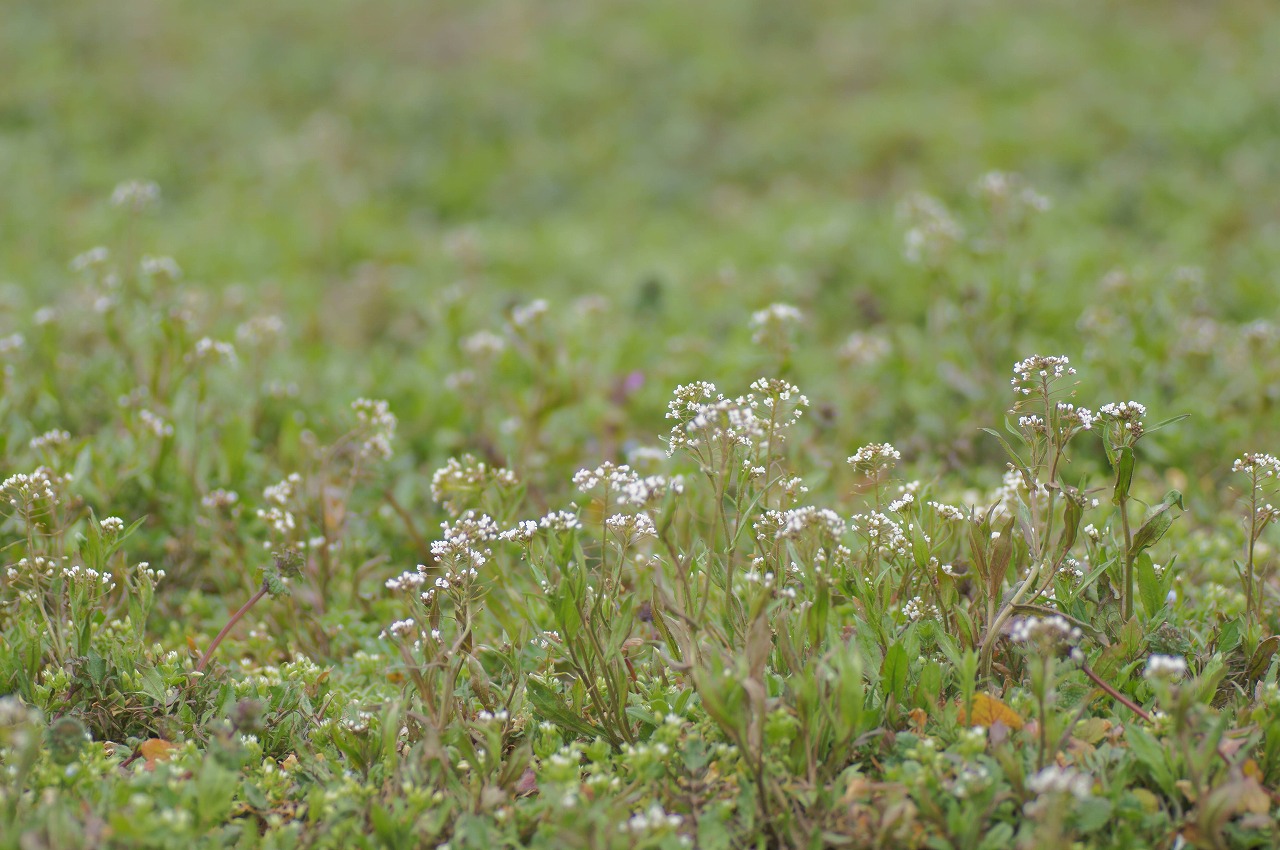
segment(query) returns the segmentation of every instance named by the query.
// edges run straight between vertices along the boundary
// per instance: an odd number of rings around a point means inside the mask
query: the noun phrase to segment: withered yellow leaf
[[[997,723],[1001,724],[1013,730],[1020,730],[1025,724],[1025,720],[1014,710],[997,698],[984,693],[976,693],[973,698],[972,717],[967,719],[964,716],[964,709],[961,705],[961,721],[970,726],[980,726],[989,728]]]
[[[139,744],[139,751],[145,760],[148,769],[152,769],[157,762],[166,761],[172,756],[173,752],[178,746],[172,742],[158,738],[151,738]]]

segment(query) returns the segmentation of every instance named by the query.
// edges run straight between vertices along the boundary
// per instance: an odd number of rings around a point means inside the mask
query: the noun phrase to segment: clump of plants
[[[3,480],[5,555],[0,611],[0,846],[316,846],[882,847],[1265,846],[1275,843],[1280,763],[1280,673],[1271,528],[1277,459],[1256,452],[1219,464],[1240,490],[1198,506],[1159,442],[1195,422],[1153,416],[1136,400],[1084,405],[1085,385],[1066,355],[1030,355],[1012,366],[1013,403],[973,457],[998,457],[989,467],[948,468],[902,440],[844,444],[826,404],[795,384],[805,313],[781,301],[759,311],[741,329],[776,376],[746,381],[733,392],[701,379],[676,385],[661,434],[618,422],[647,377],[630,371],[601,391],[591,353],[555,330],[583,320],[536,301],[509,307],[498,330],[465,333],[452,301],[443,322],[472,360],[470,374],[450,373],[455,394],[493,381],[494,399],[468,397],[448,422],[476,428],[470,452],[429,459],[431,436],[383,398],[312,399],[285,379],[294,363],[284,319],[207,310],[174,261],[134,255],[132,229],[159,200],[153,186],[129,183],[118,190],[124,247],[90,251],[75,263],[97,318],[84,320],[84,361],[30,381],[6,372],[12,396],[31,403],[3,448],[17,472]],[[993,244],[1008,244],[1046,204],[1008,175],[983,181]],[[912,260],[941,267],[953,251],[977,251],[942,207],[916,199]],[[585,446],[563,439],[564,418],[596,415],[607,438]]]

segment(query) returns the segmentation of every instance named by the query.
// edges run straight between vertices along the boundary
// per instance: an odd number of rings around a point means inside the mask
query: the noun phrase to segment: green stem
[[[1119,506],[1120,516],[1123,531],[1125,548],[1123,566],[1123,578],[1122,615],[1125,622],[1133,617],[1133,568],[1134,558],[1131,551],[1132,543],[1132,535],[1127,511],[1128,497],[1122,499]]]

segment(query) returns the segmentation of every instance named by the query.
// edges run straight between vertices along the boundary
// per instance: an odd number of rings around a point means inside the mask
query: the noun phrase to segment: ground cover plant
[[[24,5],[0,29],[0,146],[8,202],[0,205],[0,507],[0,847],[1270,847],[1280,845],[1280,648],[1275,538],[1280,371],[1273,180],[1280,154],[1272,55],[1280,24],[1266,4],[1135,3],[1106,11],[1057,2],[581,4],[227,3],[214,8],[135,1]]]

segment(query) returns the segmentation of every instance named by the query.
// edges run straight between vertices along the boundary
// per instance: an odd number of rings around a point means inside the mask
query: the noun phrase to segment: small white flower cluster
[[[988,769],[978,763],[973,765],[966,765],[957,773],[951,789],[954,796],[958,799],[964,800],[985,789],[990,784],[990,775]]]
[[[842,538],[847,531],[847,524],[844,519],[830,509],[805,506],[782,512],[778,518],[778,529],[775,535],[776,539],[798,539],[811,529],[816,529],[821,533],[836,539]]]
[[[152,569],[149,562],[143,561],[137,564],[135,569],[140,576],[144,577],[153,589],[166,575],[165,569]]]
[[[968,519],[968,515],[961,509],[957,507],[935,501],[930,501],[926,504],[935,510],[938,515],[944,520],[951,521],[963,521]]]
[[[1091,796],[1093,781],[1090,775],[1074,769],[1052,765],[1043,769],[1027,780],[1028,789],[1039,795],[1060,794],[1067,794],[1078,799],[1085,799]]]
[[[386,580],[385,587],[393,591],[413,591],[425,584],[427,579],[426,573],[428,568],[422,564],[418,564],[416,571],[405,571],[401,575]]]
[[[461,350],[470,357],[481,359],[489,359],[499,356],[507,347],[507,341],[503,336],[488,330],[481,330],[461,340],[460,345]]]
[[[1098,417],[1118,427],[1136,437],[1143,433],[1143,418],[1147,411],[1144,405],[1132,400],[1127,401],[1108,403],[1099,408]]]
[[[443,570],[443,575],[436,578],[433,584],[435,589],[450,590],[455,584],[464,584],[477,577],[479,569],[487,563],[493,552],[484,545],[500,539],[501,531],[497,523],[489,516],[468,510],[453,523],[445,522],[441,524],[443,535],[442,539],[431,544],[431,551]],[[423,594],[423,600],[428,602],[435,592],[430,589]]]
[[[1153,654],[1148,659],[1142,675],[1148,680],[1167,680],[1181,678],[1188,670],[1187,661],[1181,656],[1176,656]]]
[[[212,510],[225,509],[234,507],[238,503],[239,497],[237,492],[218,488],[205,495],[202,499],[202,506],[207,509]]]
[[[1083,632],[1059,614],[1046,617],[1021,617],[1010,622],[1008,629],[1009,638],[1016,644],[1038,644],[1042,646],[1051,646],[1064,645],[1074,648],[1083,638]]]
[[[981,176],[973,186],[974,193],[992,207],[1007,215],[1020,216],[1028,212],[1046,212],[1053,205],[1050,199],[1025,183],[1024,179],[1018,174],[996,171],[991,171]]]
[[[538,531],[538,523],[534,520],[523,520],[518,522],[514,527],[501,533],[498,538],[507,542],[524,543],[526,544],[532,541]]]
[[[936,619],[940,617],[940,610],[935,604],[927,603],[921,596],[915,596],[904,604],[901,610],[903,616],[912,621],[918,621],[922,619]]]
[[[280,336],[284,333],[285,325],[281,317],[273,314],[265,314],[254,316],[237,326],[235,334],[238,341],[249,346],[259,346]]]
[[[619,824],[619,832],[637,835],[665,828],[675,829],[681,825],[682,819],[679,815],[667,813],[659,804],[655,803],[648,810],[634,815],[624,823]]]
[[[268,508],[256,510],[256,516],[269,526],[276,533],[287,538],[296,528],[295,516],[287,509],[288,502],[293,498],[296,487],[303,481],[298,473],[292,473],[281,481],[264,489],[263,494],[264,500],[271,504]],[[271,542],[264,542],[267,548],[271,547]]]
[[[146,276],[156,278],[164,278],[170,281],[176,281],[182,278],[182,272],[180,267],[173,257],[144,255],[140,262],[140,270]]]
[[[436,470],[432,477],[431,492],[433,500],[456,515],[459,510],[453,503],[457,496],[479,493],[491,484],[508,488],[518,485],[519,481],[514,472],[505,468],[492,467],[468,454],[460,458],[450,458],[443,467]]]
[[[110,255],[109,249],[104,246],[96,246],[79,254],[72,259],[70,267],[73,271],[80,272],[105,266],[109,259]]]
[[[561,642],[561,637],[558,631],[550,630],[544,632],[538,637],[530,640],[530,644],[545,650],[552,648],[552,646],[557,645]]]
[[[638,477],[622,488],[616,500],[617,504],[644,507],[659,501],[668,493],[679,494],[684,492],[684,481],[682,476],[675,476],[669,479],[662,475],[651,475],[642,478]]]
[[[873,512],[865,515],[855,515],[853,519],[855,528],[861,527],[862,534],[881,554],[906,555],[910,548],[910,543],[904,533],[902,526],[883,513]]]
[[[782,441],[780,431],[795,424],[810,402],[796,387],[788,382],[762,378],[752,383],[751,387],[754,392],[732,399],[718,393],[714,384],[701,382],[678,386],[674,393],[674,400],[668,403],[667,418],[677,420],[668,437],[668,456],[680,448],[696,450],[704,445],[738,447],[751,450],[770,441]],[[791,411],[779,413],[782,401],[792,403]]]
[[[1061,428],[1069,432],[1080,430],[1091,430],[1095,417],[1094,413],[1087,408],[1081,407],[1065,402],[1058,402],[1056,408]]]
[[[904,220],[909,224],[904,236],[904,257],[911,264],[933,264],[940,260],[948,249],[963,239],[965,233],[943,204],[935,198],[923,193],[914,193],[900,203],[898,209],[899,218]]]
[[[26,705],[20,698],[14,695],[7,695],[0,698],[0,728],[10,729],[39,721],[40,715],[39,711]]]
[[[750,328],[753,333],[752,339],[755,344],[761,344],[773,339],[784,338],[789,326],[798,325],[803,319],[803,314],[796,307],[782,303],[774,303],[765,308],[753,313],[750,322]]]
[[[386,639],[388,635],[396,638],[403,639],[412,635],[416,630],[416,623],[413,617],[401,620],[395,621],[384,631],[380,634],[380,638]]]
[[[124,208],[134,212],[140,212],[158,203],[160,196],[160,189],[155,182],[143,180],[131,180],[117,184],[111,195],[111,205],[117,207]]]
[[[1014,391],[1022,395],[1030,395],[1032,390],[1028,384],[1039,385],[1064,376],[1076,375],[1076,370],[1069,365],[1069,358],[1065,356],[1049,355],[1050,356],[1033,355],[1017,363],[1013,368],[1014,377],[1010,380]]]
[[[63,567],[63,575],[71,582],[79,585],[90,586],[100,585],[109,591],[116,586],[111,572],[100,572],[91,568],[85,568],[80,565],[74,565],[68,568]]]
[[[100,521],[101,530],[110,536],[117,536],[124,530],[125,524],[121,518],[114,516],[108,516]]]
[[[216,340],[209,337],[204,337],[197,341],[193,350],[187,354],[185,360],[189,363],[197,363],[220,362],[228,364],[234,364],[238,361],[234,345],[229,342]]]
[[[538,522],[540,528],[554,532],[567,532],[579,530],[583,527],[577,515],[571,512],[562,510],[551,512],[543,516]]]
[[[1048,431],[1047,426],[1042,417],[1035,415],[1026,415],[1018,417],[1018,425],[1021,430],[1030,434],[1034,434],[1047,435]]]
[[[138,416],[145,429],[149,431],[155,436],[159,438],[167,438],[173,436],[174,432],[173,426],[158,415],[151,411],[146,409],[139,410]]]
[[[1088,565],[1087,563],[1082,565],[1079,561],[1071,557],[1066,557],[1057,570],[1057,574],[1066,578],[1073,584],[1084,578]]]
[[[1280,470],[1280,459],[1271,454],[1263,453],[1248,453],[1235,460],[1232,465],[1232,471],[1250,474],[1258,473],[1260,477],[1275,477]]]
[[[521,329],[526,328],[538,321],[549,312],[549,303],[544,299],[537,299],[524,305],[518,305],[512,309],[511,320],[513,326]]]
[[[855,454],[847,458],[847,463],[866,475],[875,475],[893,468],[901,458],[901,453],[893,446],[886,442],[868,444],[858,449]]]
[[[389,460],[392,455],[391,441],[394,437],[398,423],[397,417],[390,412],[388,401],[358,398],[351,405],[364,436],[360,449],[362,456]]]
[[[52,504],[58,504],[60,500],[58,493],[59,488],[68,484],[73,480],[70,474],[60,475],[48,467],[41,466],[29,474],[17,473],[4,480],[0,487],[0,491],[11,492],[9,503],[16,507],[20,500],[27,501],[35,499],[43,499]]]
[[[32,450],[39,451],[48,450],[66,444],[70,439],[70,434],[64,430],[54,429],[45,432],[33,438],[29,441],[29,446]]]
[[[346,730],[355,734],[362,734],[369,731],[370,725],[377,719],[375,715],[366,711],[361,710],[357,712],[355,717],[342,720],[341,724]]]
[[[913,492],[904,492],[899,498],[889,503],[888,508],[889,512],[899,514],[909,513],[915,503],[915,496]]]
[[[643,513],[632,515],[619,513],[611,516],[606,520],[606,526],[629,543],[646,536],[657,537],[657,530],[649,514]]]
[[[593,470],[581,469],[573,475],[572,482],[580,491],[585,493],[599,486],[603,483],[607,489],[625,488],[634,484],[639,478],[628,465],[616,465],[611,462],[607,461]]]
[[[852,332],[838,351],[838,355],[841,360],[854,365],[865,366],[870,366],[880,361],[890,353],[891,347],[889,341],[882,336],[876,334],[863,332]]]

